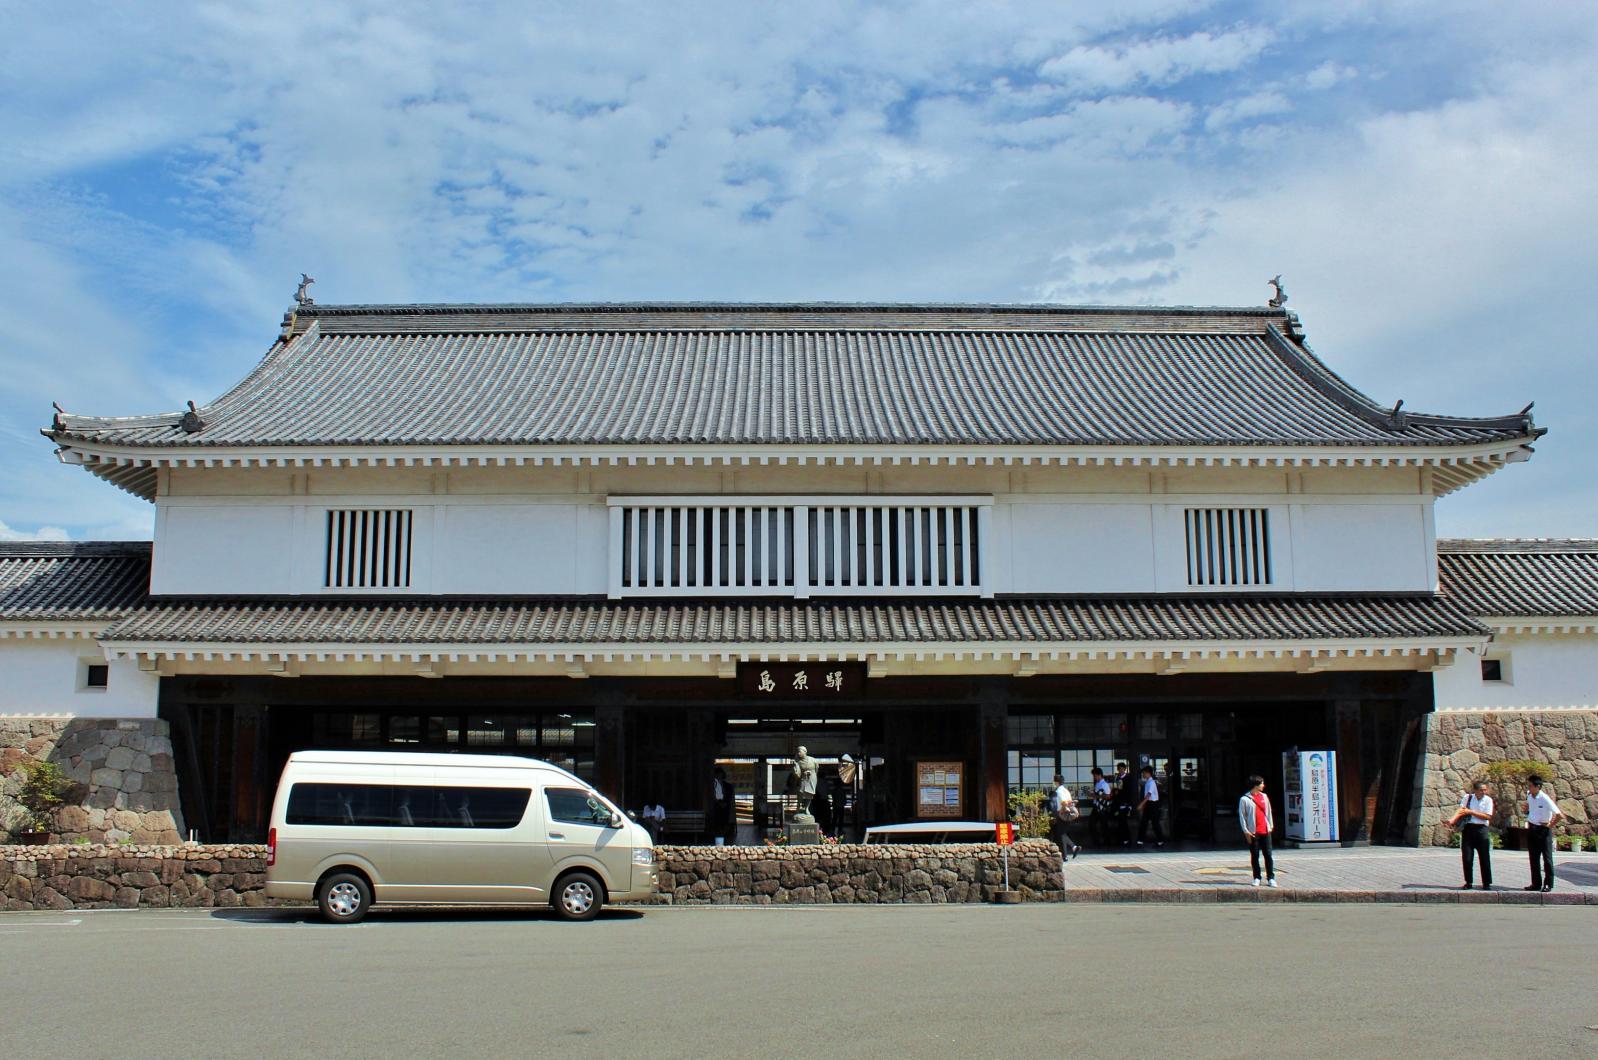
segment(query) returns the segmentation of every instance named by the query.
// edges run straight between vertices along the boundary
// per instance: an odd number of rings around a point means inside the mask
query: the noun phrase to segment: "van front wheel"
[[[317,902],[323,918],[331,923],[348,924],[359,922],[366,914],[372,903],[371,889],[367,881],[360,876],[352,873],[336,873],[325,878],[318,889]]]
[[[552,905],[559,916],[566,921],[590,921],[596,916],[603,902],[604,893],[603,886],[595,876],[587,872],[577,871],[562,877],[556,889]]]

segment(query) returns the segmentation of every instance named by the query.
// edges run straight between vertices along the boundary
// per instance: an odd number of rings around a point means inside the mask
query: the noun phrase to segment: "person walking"
[[[1552,892],[1554,883],[1553,846],[1553,828],[1564,816],[1554,801],[1543,789],[1543,779],[1537,775],[1530,775],[1527,780],[1529,791],[1527,802],[1528,848],[1530,863],[1531,885],[1523,889],[1530,891]]]
[[[1273,888],[1278,886],[1274,870],[1272,843],[1274,820],[1270,801],[1264,793],[1265,780],[1256,774],[1248,778],[1249,790],[1241,797],[1238,807],[1239,824],[1249,844],[1252,874],[1252,886],[1259,887],[1262,881],[1261,864],[1263,859],[1266,885]]]
[[[1070,837],[1067,826],[1078,817],[1074,797],[1061,774],[1053,778],[1055,786],[1049,797],[1048,806],[1050,817],[1050,837],[1060,848],[1063,862],[1075,856],[1080,849]]]
[[[1482,890],[1492,890],[1492,875],[1490,855],[1490,839],[1488,829],[1494,810],[1494,800],[1488,792],[1488,784],[1478,779],[1472,786],[1472,790],[1463,796],[1458,810],[1449,823],[1457,827],[1461,838],[1463,890],[1472,889],[1474,861],[1480,860]]]
[[[1091,774],[1093,778],[1093,812],[1089,822],[1092,840],[1099,848],[1107,848],[1110,844],[1111,818],[1113,814],[1113,790],[1101,767],[1093,767]]]
[[[1125,761],[1120,761],[1116,763],[1115,794],[1114,810],[1118,836],[1122,846],[1130,846],[1132,841],[1130,819],[1138,800],[1137,783]]]
[[[1156,846],[1164,847],[1165,839],[1160,819],[1160,794],[1152,767],[1146,766],[1142,768],[1141,799],[1138,804],[1139,822],[1137,845],[1142,846],[1151,823]]]

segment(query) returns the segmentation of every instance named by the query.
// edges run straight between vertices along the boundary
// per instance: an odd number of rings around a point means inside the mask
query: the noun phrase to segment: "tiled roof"
[[[472,644],[495,645],[602,644],[647,645],[739,643],[1028,643],[1043,646],[1106,642],[1340,640],[1485,636],[1487,632],[1453,603],[1434,596],[1040,599],[969,602],[718,604],[662,605],[638,603],[451,601],[156,602],[112,627],[103,637],[110,642],[270,644]]]
[[[0,541],[0,621],[92,621],[118,618],[145,601],[149,583],[151,546],[149,542],[64,543]]]
[[[1440,589],[1473,614],[1481,616],[1528,617],[1598,616],[1598,539],[1502,539],[1480,540],[1438,539]]]
[[[1281,309],[1172,309],[1035,306],[649,305],[559,306],[320,306],[303,308],[259,367],[185,426],[177,414],[111,419],[61,414],[46,433],[57,441],[149,447],[556,445],[1226,445],[1444,446],[1511,441],[1537,434],[1528,415],[1472,420],[1382,408],[1333,374],[1303,345],[1296,317]]]

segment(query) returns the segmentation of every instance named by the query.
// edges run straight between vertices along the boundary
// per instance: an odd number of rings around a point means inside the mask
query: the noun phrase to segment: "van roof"
[[[363,765],[406,765],[479,769],[510,768],[539,768],[552,771],[586,784],[567,770],[546,761],[518,756],[487,754],[464,754],[417,752],[310,750],[293,752],[289,758],[289,763],[317,763]]]

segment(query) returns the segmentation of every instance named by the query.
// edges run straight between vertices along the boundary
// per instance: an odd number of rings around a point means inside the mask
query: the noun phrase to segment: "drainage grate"
[[[1137,866],[1112,865],[1105,867],[1107,871],[1114,873],[1129,874],[1148,874],[1150,870]]]

